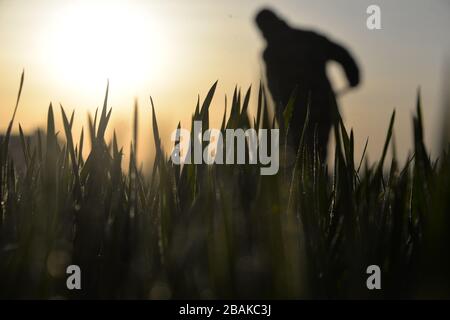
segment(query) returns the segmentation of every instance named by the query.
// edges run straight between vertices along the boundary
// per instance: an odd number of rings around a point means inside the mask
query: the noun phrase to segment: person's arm
[[[325,57],[330,60],[338,62],[343,68],[349,83],[350,87],[355,87],[359,84],[360,80],[360,74],[358,66],[356,62],[349,52],[343,47],[331,41],[324,37],[323,37],[322,41],[324,45],[323,49],[325,53]]]

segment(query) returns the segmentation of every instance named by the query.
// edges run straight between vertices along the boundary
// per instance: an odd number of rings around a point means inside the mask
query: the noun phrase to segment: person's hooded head
[[[281,19],[270,9],[263,9],[259,11],[255,18],[255,21],[258,27],[261,31],[263,36],[267,41],[271,41],[273,39],[277,39],[278,36],[290,27]]]

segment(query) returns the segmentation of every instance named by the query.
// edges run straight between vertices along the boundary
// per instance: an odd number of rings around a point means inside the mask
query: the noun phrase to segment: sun
[[[53,19],[43,31],[41,46],[41,53],[55,80],[69,86],[73,86],[80,90],[88,90],[92,87],[98,88],[99,83],[104,84],[108,79],[114,83],[116,88],[123,90],[136,90],[154,80],[160,80],[164,75],[164,71],[168,66],[170,52],[164,30],[149,10],[132,1],[73,1],[60,6],[53,15]]]

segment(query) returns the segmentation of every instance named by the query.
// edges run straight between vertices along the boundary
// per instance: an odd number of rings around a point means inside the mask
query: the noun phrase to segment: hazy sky
[[[363,81],[360,87],[340,98],[339,102],[348,127],[353,127],[356,133],[357,152],[361,151],[366,138],[369,137],[369,153],[374,156],[380,152],[391,112],[397,109],[396,139],[400,155],[404,157],[411,144],[411,119],[414,107],[417,87],[422,87],[427,142],[434,143],[437,138],[442,112],[443,84],[445,59],[450,56],[450,4],[444,0],[406,0],[384,1],[346,0],[337,1],[307,0],[248,1],[244,0],[210,1],[205,0],[145,1],[102,1],[0,0],[0,128],[5,128],[9,120],[16,95],[21,71],[25,68],[26,76],[23,98],[17,120],[28,130],[44,125],[49,102],[61,103],[69,110],[76,109],[78,126],[85,124],[86,112],[101,105],[107,80],[109,77],[113,112],[112,125],[122,132],[122,144],[127,141],[134,97],[138,99],[141,109],[141,142],[152,145],[150,126],[149,95],[153,97],[156,104],[159,121],[166,123],[162,135],[167,142],[171,130],[180,120],[186,124],[193,111],[198,94],[204,97],[211,84],[218,79],[219,86],[212,111],[214,119],[221,119],[224,108],[224,94],[230,95],[235,85],[247,88],[251,83],[256,89],[263,72],[260,54],[264,44],[252,20],[259,7],[270,6],[295,26],[314,29],[347,46],[356,57],[362,69]],[[371,4],[378,4],[382,11],[382,30],[371,31],[366,28],[366,8]],[[335,66],[330,66],[330,73],[336,88],[344,86],[342,72]]]

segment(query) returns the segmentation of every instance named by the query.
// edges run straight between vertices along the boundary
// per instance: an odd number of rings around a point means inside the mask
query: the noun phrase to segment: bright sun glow
[[[43,31],[41,36],[45,43],[42,54],[44,59],[50,67],[55,80],[84,92],[89,91],[100,83],[104,84],[108,78],[121,90],[136,90],[156,79],[160,80],[170,58],[165,33],[161,31],[161,26],[151,12],[127,1],[113,3],[109,2],[106,7],[101,1],[74,1],[59,8],[53,15],[53,19]]]

